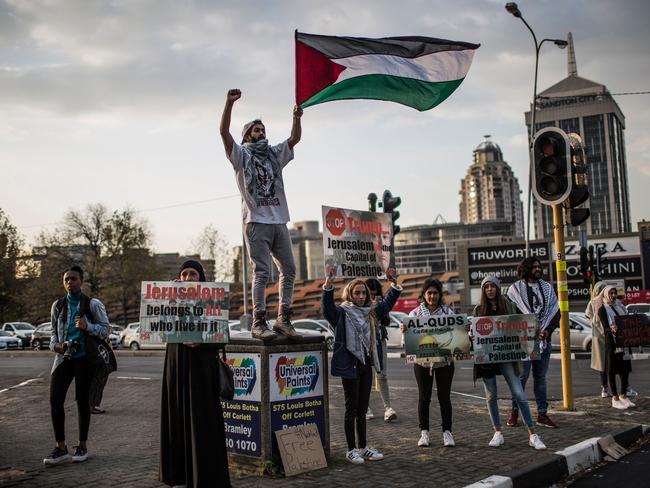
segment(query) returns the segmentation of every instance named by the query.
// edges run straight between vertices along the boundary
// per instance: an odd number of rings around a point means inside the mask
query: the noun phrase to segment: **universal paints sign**
[[[280,430],[299,425],[315,424],[319,431],[322,442],[326,442],[325,414],[323,358],[321,351],[306,351],[300,352],[269,354],[269,390],[271,427],[270,432],[273,452],[279,454],[276,437],[273,433]]]
[[[311,351],[304,353],[291,353],[274,355],[270,355],[270,370],[272,375],[271,382],[271,401],[280,400],[318,394],[322,395],[321,369],[322,357],[319,351]]]
[[[261,456],[261,383],[260,379],[261,355],[250,353],[228,353],[227,362],[233,371],[235,392],[233,400],[221,400],[226,438],[226,445],[229,452],[244,455],[256,457]]]

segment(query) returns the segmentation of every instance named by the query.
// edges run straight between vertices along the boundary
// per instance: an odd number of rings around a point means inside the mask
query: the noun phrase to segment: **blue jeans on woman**
[[[550,361],[551,349],[550,335],[539,360],[523,362],[523,372],[520,379],[523,390],[525,391],[526,383],[529,377],[531,369],[533,374],[533,384],[538,416],[545,416],[548,410],[547,391],[547,382],[546,377]],[[517,412],[517,403],[513,395],[512,402],[512,410]]]
[[[508,385],[510,389],[512,396],[515,400],[521,412],[523,420],[528,428],[533,428],[533,422],[530,410],[526,396],[520,380],[515,371],[513,362],[507,362],[505,363],[498,363],[500,371]],[[496,375],[490,378],[483,378],[486,396],[486,402],[492,423],[495,429],[501,427],[498,405],[497,388],[497,380]]]

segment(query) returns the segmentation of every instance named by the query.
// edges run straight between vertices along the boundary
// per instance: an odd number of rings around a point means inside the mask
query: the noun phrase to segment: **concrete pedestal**
[[[281,463],[274,431],[298,425],[313,423],[318,427],[326,456],[329,456],[330,440],[329,435],[328,358],[326,345],[322,337],[307,337],[294,341],[281,336],[267,343],[255,339],[232,339],[226,348],[227,356],[235,377],[235,397],[233,401],[222,401],[231,469],[260,473],[266,460]]]

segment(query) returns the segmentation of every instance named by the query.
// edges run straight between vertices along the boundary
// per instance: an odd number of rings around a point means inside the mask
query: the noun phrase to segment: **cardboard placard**
[[[328,467],[319,432],[316,424],[310,423],[276,431],[275,432],[286,477],[324,468]]]

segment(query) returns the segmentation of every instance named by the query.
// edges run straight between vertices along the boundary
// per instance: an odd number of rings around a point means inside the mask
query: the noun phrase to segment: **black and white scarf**
[[[257,187],[256,183],[257,175],[257,165],[262,163],[268,159],[273,172],[272,177],[276,181],[280,175],[280,166],[277,160],[276,154],[269,148],[268,140],[264,139],[257,142],[247,143],[243,144],[244,168],[244,177],[246,192],[253,202],[257,203]]]
[[[355,356],[362,364],[366,364],[366,356],[370,358],[377,371],[381,370],[376,347],[376,333],[377,321],[373,307],[360,307],[355,305],[351,302],[345,301],[341,305],[345,313],[346,335],[346,349]]]
[[[543,305],[537,314],[540,325],[540,331],[544,331],[549,325],[559,310],[559,306],[557,297],[550,283],[540,279],[537,283],[542,294]],[[529,301],[529,286],[526,280],[521,279],[510,286],[507,293],[508,298],[517,306],[522,313],[529,314],[535,314],[533,306]]]

